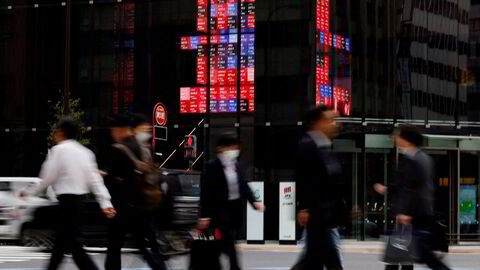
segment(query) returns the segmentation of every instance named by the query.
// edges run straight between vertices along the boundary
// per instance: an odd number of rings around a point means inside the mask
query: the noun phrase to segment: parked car
[[[53,195],[51,190],[48,190],[47,195],[40,197],[19,198],[18,194],[23,190],[37,184],[41,181],[39,178],[13,177],[0,177],[0,240],[5,241],[18,240],[27,228],[28,223],[32,220],[34,213],[38,208],[45,207],[54,203]],[[38,243],[36,245],[42,246],[44,244]],[[28,245],[26,241],[24,243]]]
[[[163,172],[163,180],[162,187],[165,192],[165,196],[161,209],[155,214],[160,233],[158,239],[164,249],[163,251],[165,255],[183,254],[189,251],[190,231],[195,224],[199,213],[200,187],[200,173],[181,170],[167,170]],[[55,221],[58,217],[56,204],[47,204],[36,208],[29,217],[30,219],[25,220],[19,234],[22,245],[34,246],[46,248],[51,248],[53,244],[52,239],[54,239]],[[108,220],[103,215],[98,204],[92,196],[87,202],[86,206],[81,214],[83,215],[81,227],[83,240],[88,247],[105,247],[106,245]],[[134,243],[130,240],[127,240],[126,247],[133,247]]]

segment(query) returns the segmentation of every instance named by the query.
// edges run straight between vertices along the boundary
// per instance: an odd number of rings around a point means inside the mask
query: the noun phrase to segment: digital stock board
[[[180,38],[180,49],[184,51],[196,51],[196,85],[180,87],[180,113],[185,114],[209,112],[213,113],[254,112],[255,108],[255,31],[256,25],[255,0],[197,0],[197,20],[196,29],[199,35],[191,36],[184,36]]]
[[[324,104],[344,116],[350,116],[352,103],[351,86],[351,41],[349,37],[338,33],[334,33],[331,29],[331,0],[316,0],[316,71],[315,75],[316,97],[316,104]]]

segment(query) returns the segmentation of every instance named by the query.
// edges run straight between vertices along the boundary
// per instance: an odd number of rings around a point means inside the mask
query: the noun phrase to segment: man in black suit
[[[201,180],[201,218],[199,221],[200,228],[205,229],[210,226],[215,229],[219,229],[222,235],[221,246],[221,251],[229,257],[231,270],[239,270],[239,268],[235,246],[236,233],[239,225],[242,224],[242,218],[245,210],[243,202],[248,201],[256,210],[261,211],[265,210],[263,204],[256,202],[254,195],[245,179],[245,171],[241,164],[237,160],[240,154],[240,144],[236,135],[228,133],[221,136],[217,144],[217,158],[207,164]]]
[[[333,153],[331,140],[337,135],[337,127],[334,112],[322,105],[307,112],[306,121],[308,131],[300,141],[298,152],[297,181],[298,203],[298,220],[301,225],[306,227],[307,231],[306,249],[303,257],[294,269],[323,269],[324,266],[331,270],[343,269],[339,245],[338,226],[345,222],[346,210],[342,194],[343,190],[341,176],[341,165]]]
[[[117,209],[117,216],[110,221],[108,236],[108,248],[105,263],[105,270],[121,270],[121,251],[127,234],[132,233],[138,247],[149,266],[155,270],[165,270],[166,266],[160,253],[160,247],[156,238],[156,233],[153,223],[153,213],[147,206],[140,203],[142,194],[138,188],[141,175],[133,159],[143,161],[142,154],[142,148],[139,144],[133,133],[131,120],[126,115],[114,115],[111,120],[111,135],[114,142],[111,148],[108,156],[109,158],[105,165],[105,180],[107,187],[112,195],[112,203]]]
[[[432,159],[424,152],[419,149],[423,142],[423,137],[419,130],[410,126],[403,126],[394,133],[395,142],[399,152],[400,153],[396,173],[391,185],[388,188],[388,192],[392,200],[392,210],[396,218],[397,223],[405,225],[411,224],[417,241],[416,241],[419,259],[433,269],[438,270],[445,270],[450,269],[434,254],[433,249],[434,203],[434,165]],[[387,188],[381,185],[376,183],[375,190],[380,193],[385,193]],[[386,269],[399,269],[396,265],[389,265]]]

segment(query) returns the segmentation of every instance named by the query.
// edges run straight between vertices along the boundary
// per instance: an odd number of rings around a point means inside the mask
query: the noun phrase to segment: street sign
[[[154,139],[156,140],[167,141],[168,139],[168,128],[163,126],[154,126]]]
[[[160,103],[157,103],[154,108],[153,113],[154,125],[157,126],[165,126],[167,123],[167,118],[168,120],[167,114],[167,110],[164,104]]]

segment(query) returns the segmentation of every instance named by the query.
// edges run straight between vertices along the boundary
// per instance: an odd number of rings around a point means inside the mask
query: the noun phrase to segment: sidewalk
[[[342,243],[342,248],[343,252],[350,253],[376,253],[380,254],[383,253],[384,246],[384,242],[378,241],[365,241],[343,240]],[[262,251],[285,252],[301,252],[303,245],[279,245],[278,242],[268,242],[263,245],[250,245],[245,243],[239,244],[239,249],[246,251]],[[449,253],[460,254],[480,254],[480,245],[460,245],[458,246],[450,246],[450,250]]]

